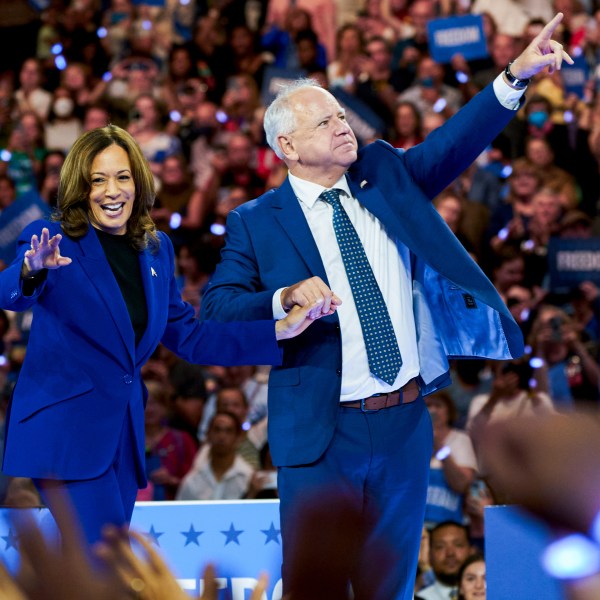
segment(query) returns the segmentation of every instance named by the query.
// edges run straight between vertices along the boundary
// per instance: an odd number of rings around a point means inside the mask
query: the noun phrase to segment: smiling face
[[[127,230],[127,223],[132,213],[135,197],[135,183],[133,179],[129,157],[125,150],[114,143],[98,154],[93,160],[91,172],[91,188],[89,196],[90,222],[96,228],[111,234],[124,235]]]
[[[460,594],[467,600],[477,600],[475,599],[485,600],[486,596],[486,567],[484,561],[476,561],[467,566],[464,571],[460,583]]]
[[[315,87],[299,89],[289,100],[295,116],[296,130],[286,135],[280,135],[278,140],[288,166],[293,174],[303,179],[329,187],[334,184],[356,159],[358,146],[355,136],[346,119],[344,111],[333,96],[325,90]]]

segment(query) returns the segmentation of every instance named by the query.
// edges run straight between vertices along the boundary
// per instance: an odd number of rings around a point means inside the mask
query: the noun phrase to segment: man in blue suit
[[[448,360],[453,357],[511,358],[523,354],[522,334],[494,288],[443,222],[429,202],[469,165],[514,115],[530,77],[546,67],[557,70],[568,56],[550,36],[562,18],[560,13],[502,75],[422,144],[405,152],[378,141],[357,152],[357,142],[336,99],[313,82],[300,81],[281,91],[264,115],[268,142],[290,169],[284,185],[233,211],[227,220],[227,240],[220,263],[203,300],[202,317],[224,320],[267,318],[282,315],[289,309],[324,297],[323,311],[337,304],[337,313],[322,319],[299,338],[284,343],[283,366],[272,370],[269,383],[269,442],[278,477],[284,556],[284,587],[296,535],[295,524],[307,498],[325,488],[351,492],[371,524],[359,561],[350,568],[355,597],[384,600],[412,598],[432,447],[431,423],[421,397],[449,383]]]

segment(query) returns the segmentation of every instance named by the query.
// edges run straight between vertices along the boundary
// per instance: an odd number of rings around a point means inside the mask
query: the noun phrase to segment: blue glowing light
[[[519,316],[520,316],[521,321],[527,321],[530,315],[530,309],[526,308],[524,308],[521,312]]]
[[[435,458],[440,461],[442,461],[446,458],[451,454],[451,450],[449,446],[444,446],[438,450],[435,455]]]
[[[180,112],[176,110],[172,110],[169,114],[170,119],[175,122],[180,122],[182,117],[182,116]]]
[[[457,71],[455,75],[456,78],[459,83],[464,84],[468,82],[469,80],[469,76],[465,73],[461,71]]]
[[[65,69],[67,65],[67,61],[63,55],[59,55],[55,57],[55,64],[58,70],[62,70],[61,71]]]
[[[148,31],[152,29],[152,22],[149,20],[143,20],[142,23],[142,29],[145,29],[143,30]]]
[[[218,110],[215,115],[218,122],[223,124],[227,122],[228,118],[227,114],[223,111],[222,110]]]
[[[169,225],[171,229],[176,229],[180,227],[182,219],[181,214],[174,212],[171,216],[170,218]]]
[[[525,345],[524,348],[524,354],[531,354],[532,351],[532,347],[529,345]]]
[[[107,82],[111,81],[113,77],[111,72],[109,71],[108,71],[103,74],[102,79],[103,81]]]
[[[505,165],[501,170],[501,177],[503,178],[507,178],[512,174],[513,170],[512,166],[510,165]]]
[[[437,113],[441,112],[445,109],[447,105],[447,101],[443,98],[439,98],[435,103],[433,106],[433,111]]]
[[[499,239],[503,241],[507,239],[509,234],[509,232],[508,228],[505,227],[500,230],[497,235]]]
[[[575,579],[590,576],[600,570],[600,548],[589,539],[581,534],[572,534],[551,543],[545,550],[541,557],[542,565],[548,574],[559,579]]]
[[[542,368],[545,364],[543,359],[540,357],[532,357],[529,362],[530,367],[534,369]]]
[[[210,226],[210,230],[212,234],[217,235],[224,235],[226,230],[224,225],[216,223],[214,223]]]
[[[62,53],[63,49],[63,48],[62,44],[58,43],[55,43],[51,48],[51,53],[54,55],[58,55]]]
[[[8,150],[7,149],[3,149],[0,153],[0,160],[5,161],[3,162],[8,162],[10,161],[12,157],[12,153]]]
[[[570,123],[574,121],[574,115],[572,111],[568,110],[566,110],[563,115],[564,117],[565,123]]]
[[[97,30],[97,34],[98,38],[104,38],[107,36],[108,32],[106,27],[99,27]]]
[[[522,245],[523,249],[529,251],[533,250],[535,246],[535,242],[533,240],[529,239],[529,240],[524,241]]]

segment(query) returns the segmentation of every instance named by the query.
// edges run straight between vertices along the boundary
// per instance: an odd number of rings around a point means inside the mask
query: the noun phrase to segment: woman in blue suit
[[[155,196],[152,174],[134,139],[122,129],[112,125],[85,133],[71,148],[61,172],[58,212],[53,222],[37,221],[25,228],[18,241],[17,258],[0,276],[0,307],[15,311],[33,308],[33,322],[25,360],[9,407],[3,468],[6,474],[33,478],[43,497],[48,487],[64,483],[90,543],[97,541],[106,522],[121,526],[130,520],[138,487],[144,487],[144,408],[147,394],[139,371],[160,341],[185,360],[201,364],[280,364],[281,356],[277,341],[300,334],[318,314],[320,307],[292,313],[285,320],[230,324],[197,321],[192,307],[181,300],[174,277],[174,252],[169,238],[156,229],[149,215]]]

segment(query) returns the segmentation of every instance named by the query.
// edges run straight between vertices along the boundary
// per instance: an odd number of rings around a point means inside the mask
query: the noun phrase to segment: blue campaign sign
[[[150,538],[175,575],[183,589],[187,590],[193,598],[200,597],[203,588],[202,573],[208,562],[215,566],[220,600],[245,600],[256,584],[260,574],[266,572],[269,577],[269,585],[263,600],[280,600],[282,596],[281,567],[281,541],[278,500],[247,500],[211,502],[136,502],[131,525],[132,529],[145,534]],[[18,561],[18,538],[8,516],[13,509],[0,509],[0,559],[4,560],[10,571],[14,572]],[[55,526],[47,508],[32,511],[42,530],[49,535],[55,535]]]
[[[16,250],[15,243],[22,230],[30,223],[35,220],[47,217],[50,213],[50,209],[48,205],[44,203],[36,191],[29,191],[17,197],[14,202],[4,209],[0,215],[0,260],[8,264],[16,257]]]
[[[583,281],[590,281],[600,286],[600,238],[578,239],[565,239],[551,238],[548,247],[548,264],[550,279],[550,286],[553,292],[564,293],[576,287]]]
[[[289,69],[270,66],[265,69],[261,93],[261,101],[264,106],[269,106],[274,99],[280,87],[293,81],[307,76],[307,72],[302,69]]]
[[[483,20],[481,15],[467,15],[465,16],[435,19],[428,22],[429,47],[432,58],[439,63],[448,63],[455,54],[462,54],[466,60],[488,57],[488,52],[483,27]]]
[[[579,98],[583,98],[585,85],[590,76],[590,71],[589,66],[583,54],[573,55],[573,64],[571,65],[564,61],[562,62],[561,73],[565,89],[565,94],[567,95],[572,93],[576,94]]]

